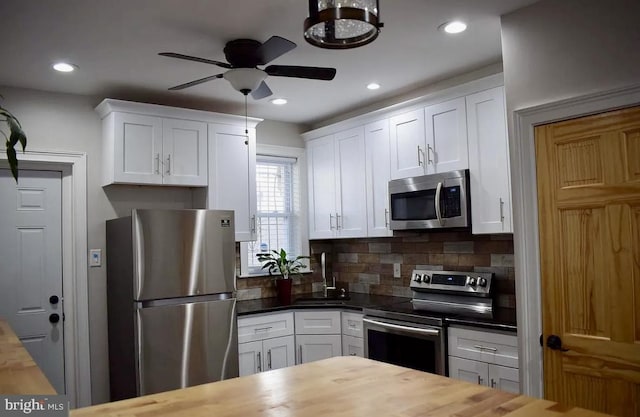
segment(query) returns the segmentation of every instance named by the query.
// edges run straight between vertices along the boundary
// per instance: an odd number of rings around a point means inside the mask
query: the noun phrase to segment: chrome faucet
[[[333,276],[333,286],[329,287],[328,285],[327,287],[326,272],[326,261],[325,252],[321,252],[321,266],[322,272],[323,284],[324,298],[328,297],[328,290],[334,290],[336,289],[335,280],[335,276]]]

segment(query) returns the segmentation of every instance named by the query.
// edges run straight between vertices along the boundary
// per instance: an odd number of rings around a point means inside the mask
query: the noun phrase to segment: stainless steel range
[[[449,318],[472,317],[491,317],[493,312],[492,285],[492,273],[449,271],[414,270],[411,277],[412,300],[364,310],[365,357],[446,376],[446,331],[445,320]]]

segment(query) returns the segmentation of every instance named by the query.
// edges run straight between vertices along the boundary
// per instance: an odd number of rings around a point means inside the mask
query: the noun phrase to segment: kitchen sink
[[[293,304],[341,304],[350,299],[349,295],[340,292],[334,291],[330,291],[326,297],[321,294],[308,297],[300,297],[294,299]]]

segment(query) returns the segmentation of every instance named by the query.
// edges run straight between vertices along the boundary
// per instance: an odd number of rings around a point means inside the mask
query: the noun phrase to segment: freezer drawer
[[[238,376],[237,325],[235,307],[236,299],[223,300],[141,308],[136,310],[136,321],[137,341],[136,352],[138,372],[138,395],[146,395],[230,378]]]

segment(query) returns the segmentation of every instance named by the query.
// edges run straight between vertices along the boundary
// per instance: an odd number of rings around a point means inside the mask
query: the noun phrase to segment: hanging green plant
[[[17,118],[2,106],[0,106],[0,123],[5,123],[9,128],[9,134],[3,129],[4,125],[0,125],[0,131],[6,140],[6,153],[7,157],[13,177],[17,183],[18,177],[18,164],[17,153],[15,147],[18,143],[21,143],[23,153],[27,144],[27,138]]]

